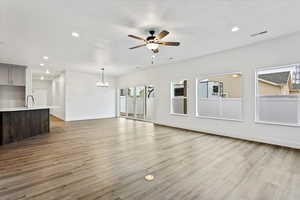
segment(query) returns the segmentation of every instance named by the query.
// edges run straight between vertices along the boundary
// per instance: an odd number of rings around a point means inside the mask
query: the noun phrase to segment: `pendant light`
[[[101,68],[100,79],[100,80],[96,82],[96,86],[99,87],[108,87],[109,85],[109,83],[104,81],[104,68]]]

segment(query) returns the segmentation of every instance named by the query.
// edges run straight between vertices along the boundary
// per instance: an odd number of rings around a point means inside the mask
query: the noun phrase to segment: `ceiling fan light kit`
[[[99,87],[109,87],[109,86],[108,82],[104,82],[104,83],[100,81],[97,81],[96,86]]]
[[[105,82],[104,77],[104,68],[101,69],[100,80],[96,82],[96,87],[109,87],[109,83],[107,82]]]
[[[147,46],[146,47],[150,50],[154,50],[158,48],[159,46],[159,44],[155,43],[149,43],[145,45]]]
[[[160,45],[167,46],[178,46],[181,44],[178,42],[168,42],[160,41],[169,34],[169,32],[165,30],[161,31],[158,35],[154,36],[155,32],[154,30],[149,30],[150,36],[145,39],[141,37],[133,35],[129,35],[127,36],[135,39],[140,40],[141,40],[145,42],[145,44],[142,44],[134,47],[128,48],[130,49],[134,49],[146,46],[148,49],[153,51],[153,53],[158,53],[159,51],[159,47]]]

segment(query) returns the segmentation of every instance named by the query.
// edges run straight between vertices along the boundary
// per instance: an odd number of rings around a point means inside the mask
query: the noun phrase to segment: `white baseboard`
[[[59,119],[63,121],[65,121],[65,119],[63,119],[59,116],[56,115],[52,113],[49,114],[53,116],[54,116],[54,117]]]
[[[163,123],[155,122],[155,124],[165,126],[173,127],[175,128],[189,130],[202,133],[215,135],[222,136],[239,139],[256,142],[268,144],[275,145],[292,148],[296,149],[300,149],[300,144],[298,143],[288,141],[281,141],[273,139],[275,138],[260,137],[262,138],[256,137],[250,137],[242,135],[229,134],[224,132],[215,131],[207,130],[199,128],[195,129],[192,129],[188,127],[181,127],[172,125],[167,123]]]
[[[73,118],[66,119],[67,122],[74,121],[81,121],[90,120],[105,119],[116,118],[116,116],[112,115],[110,116],[96,116],[90,117],[92,116],[87,117]]]

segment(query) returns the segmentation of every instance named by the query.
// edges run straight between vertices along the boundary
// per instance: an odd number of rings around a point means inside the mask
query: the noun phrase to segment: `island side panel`
[[[47,110],[41,110],[42,112],[41,111],[42,129],[42,134],[45,133],[49,133],[50,131],[50,109],[45,109]]]
[[[7,144],[13,142],[12,140],[14,137],[11,132],[11,125],[10,114],[6,112],[3,112],[2,115],[2,145],[5,144]]]
[[[1,145],[5,144],[3,142],[3,114],[4,113],[0,112],[0,145]]]
[[[49,133],[49,109],[43,109],[41,110],[28,110],[24,111],[4,112],[2,114],[2,140],[1,144],[6,144],[14,142],[23,140],[23,139],[27,138],[46,133]]]

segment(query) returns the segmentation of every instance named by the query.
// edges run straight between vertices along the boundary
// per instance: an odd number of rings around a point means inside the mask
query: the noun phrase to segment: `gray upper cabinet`
[[[10,71],[11,75],[10,76],[11,80],[9,81],[11,81],[11,85],[20,86],[25,86],[25,68],[23,67],[13,66]]]
[[[9,66],[5,66],[0,64],[0,85],[8,85],[9,83]]]
[[[11,65],[7,64],[1,64],[0,62],[0,85],[4,85],[19,86],[25,86],[26,82],[26,68],[22,66]]]

